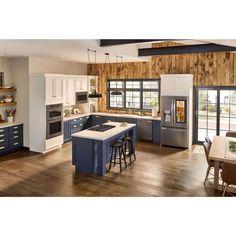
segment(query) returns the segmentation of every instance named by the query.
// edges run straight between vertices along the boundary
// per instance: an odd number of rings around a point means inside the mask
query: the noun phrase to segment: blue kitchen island
[[[106,164],[110,161],[111,151],[111,144],[121,139],[126,136],[130,136],[133,137],[133,147],[135,147],[136,133],[136,124],[127,124],[127,126],[121,126],[121,123],[117,122],[110,122],[103,124],[106,125],[111,126],[111,128],[104,131],[99,131],[95,126],[94,130],[88,129],[72,134],[72,163],[75,167],[76,171],[84,173],[95,173],[102,176],[106,174]]]

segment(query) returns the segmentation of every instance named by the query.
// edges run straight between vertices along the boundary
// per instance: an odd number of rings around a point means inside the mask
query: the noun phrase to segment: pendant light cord
[[[90,57],[90,52],[94,53],[94,64],[96,67],[96,50],[87,49],[88,62],[90,66],[91,62]],[[94,76],[95,84],[95,90],[96,90],[98,86],[99,89],[99,78],[98,80],[98,84],[96,84],[96,80],[95,76],[97,75],[92,75]]]

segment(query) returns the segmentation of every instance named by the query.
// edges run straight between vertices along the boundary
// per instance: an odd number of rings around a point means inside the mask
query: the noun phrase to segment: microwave
[[[76,97],[75,95],[76,99],[76,102],[77,104],[86,103],[88,102],[88,92],[76,92]]]

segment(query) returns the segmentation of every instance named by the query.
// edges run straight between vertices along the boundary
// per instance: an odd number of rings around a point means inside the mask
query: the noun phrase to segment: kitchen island
[[[135,148],[136,130],[136,124],[127,124],[127,126],[121,126],[121,123],[117,122],[110,122],[103,124],[111,126],[111,128],[105,131],[97,131],[88,129],[72,134],[72,163],[75,167],[76,171],[87,173],[95,173],[102,176],[106,174],[106,165],[110,160],[111,148],[111,144],[117,141],[122,139],[126,135],[133,137],[133,145]]]

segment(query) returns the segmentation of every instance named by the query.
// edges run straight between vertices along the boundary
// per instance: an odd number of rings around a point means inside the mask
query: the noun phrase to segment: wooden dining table
[[[217,189],[221,189],[221,188],[219,184],[219,163],[222,162],[227,162],[231,163],[236,164],[236,152],[234,151],[230,151],[229,146],[229,141],[231,140],[236,142],[236,138],[220,136],[214,136],[211,147],[209,155],[209,159],[214,161],[214,187]]]

